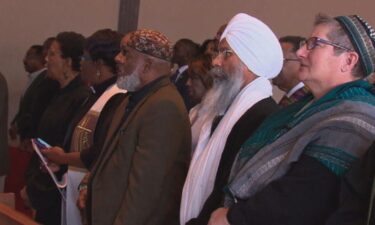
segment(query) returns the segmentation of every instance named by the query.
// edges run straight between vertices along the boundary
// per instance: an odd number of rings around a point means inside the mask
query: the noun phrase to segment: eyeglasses
[[[214,57],[217,57],[221,55],[225,58],[223,59],[228,59],[230,57],[234,54],[234,51],[230,49],[220,49],[216,52],[216,56]]]
[[[92,58],[88,55],[82,55],[80,58],[81,61],[92,61]]]
[[[58,56],[62,57],[62,53],[59,53],[52,50],[48,50],[47,52],[47,56],[50,57],[55,56],[59,55]]]
[[[300,44],[300,48],[306,45],[307,50],[311,50],[320,45],[319,44],[319,43],[333,46],[337,48],[342,49],[346,51],[353,51],[353,50],[335,43],[318,37],[312,37],[304,41],[301,41]]]

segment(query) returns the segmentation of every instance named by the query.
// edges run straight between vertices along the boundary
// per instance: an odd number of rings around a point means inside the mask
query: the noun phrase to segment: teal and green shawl
[[[375,138],[375,90],[367,81],[358,80],[338,86],[321,98],[314,102],[311,94],[300,101],[289,106],[269,117],[247,141],[242,146],[232,169],[227,189],[230,195],[245,198],[250,196],[273,180],[284,175],[289,168],[291,163],[296,162],[301,154],[306,154],[316,159],[338,176],[342,176],[356,159],[363,154]]]

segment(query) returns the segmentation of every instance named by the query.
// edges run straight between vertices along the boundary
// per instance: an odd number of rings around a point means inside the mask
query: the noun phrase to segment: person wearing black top
[[[38,125],[43,114],[43,113],[58,90],[59,84],[56,80],[49,79],[45,65],[45,57],[43,54],[43,46],[38,45],[34,45],[29,48],[26,54],[23,61],[25,69],[28,74],[30,84],[25,91],[20,101],[18,111],[11,123],[11,126],[9,130],[10,138],[15,139],[18,134],[22,144],[25,139],[37,137],[36,136]]]
[[[50,77],[58,82],[60,87],[57,93],[45,111],[38,125],[36,136],[42,139],[51,145],[62,146],[69,122],[73,117],[77,109],[86,101],[90,94],[89,89],[82,81],[79,74],[80,68],[80,60],[83,53],[84,36],[73,32],[63,32],[58,34],[49,49],[47,56],[47,67]],[[26,192],[32,206],[36,211],[36,221],[47,225],[54,225],[60,223],[61,211],[61,197],[59,191],[52,180],[48,173],[40,170],[40,164],[36,153],[32,158],[26,176]],[[59,170],[56,175],[60,175],[65,171]]]

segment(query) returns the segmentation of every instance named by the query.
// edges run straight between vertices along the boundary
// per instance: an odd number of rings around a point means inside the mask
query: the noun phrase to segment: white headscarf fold
[[[226,39],[229,45],[241,60],[249,69],[251,71],[258,76],[264,77],[268,79],[272,79],[278,75],[282,68],[283,62],[283,53],[278,39],[269,27],[261,21],[244,13],[239,13],[231,19],[223,33],[220,40]]]

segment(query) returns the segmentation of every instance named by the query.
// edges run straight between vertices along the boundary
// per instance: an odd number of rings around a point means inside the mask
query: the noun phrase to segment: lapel
[[[185,86],[187,82],[188,78],[188,72],[186,69],[180,76],[178,80],[176,82],[176,86]]]
[[[170,81],[171,79],[172,83],[176,83],[177,81],[177,77],[179,73],[179,72],[177,69],[176,72],[170,77]]]
[[[35,90],[39,89],[40,84],[41,84],[45,77],[46,73],[46,71],[43,71],[42,73],[37,76],[34,80],[26,89],[20,99],[18,112],[17,113],[12,121],[12,123],[16,122],[25,112],[29,106],[33,101],[32,100],[35,94]]]
[[[39,85],[41,84],[45,77],[46,71],[44,71],[40,74],[39,74],[27,88],[24,93],[22,97],[21,98],[21,105],[24,100],[28,101],[27,100],[34,95],[31,93],[36,91],[34,90],[37,90]]]
[[[25,97],[28,93],[28,92],[32,91],[40,85],[45,78],[47,71],[45,70],[39,74],[33,81],[26,90],[24,94]]]
[[[129,125],[133,120],[138,111],[139,111],[146,102],[150,96],[151,96],[157,91],[161,88],[165,86],[170,84],[169,77],[164,77],[151,88],[147,94],[139,101],[132,111],[125,120],[123,118],[127,104],[129,103],[129,96],[120,104],[115,113],[106,137],[106,140],[102,150],[100,152],[99,159],[96,164],[93,170],[93,174],[94,173],[101,169],[105,165],[109,158],[115,150],[119,140],[119,135],[125,132]]]

